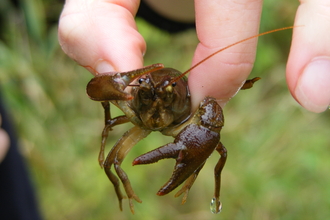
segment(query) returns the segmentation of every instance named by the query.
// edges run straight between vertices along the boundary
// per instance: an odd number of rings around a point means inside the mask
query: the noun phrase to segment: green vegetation
[[[53,1],[29,0],[21,0],[22,11],[17,11],[6,1],[2,1],[0,9],[9,21],[2,29],[3,40],[0,41],[0,80],[3,94],[15,121],[18,131],[23,154],[27,160],[36,189],[44,219],[141,219],[145,220],[186,219],[272,219],[290,220],[297,219],[327,219],[330,215],[330,161],[329,112],[319,114],[309,113],[298,105],[290,95],[285,82],[285,64],[289,50],[291,30],[260,37],[256,65],[250,77],[261,76],[262,78],[253,89],[241,92],[228,103],[224,110],[226,121],[222,134],[222,141],[228,150],[228,160],[223,172],[222,195],[223,210],[221,214],[215,215],[210,213],[209,206],[213,191],[213,168],[218,159],[217,153],[212,155],[201,172],[192,189],[185,205],[180,205],[181,199],[173,197],[174,193],[161,197],[155,195],[157,191],[169,177],[173,168],[174,160],[167,160],[151,165],[131,167],[130,163],[137,156],[149,150],[169,142],[172,138],[164,137],[156,133],[142,141],[131,152],[123,163],[123,167],[127,172],[135,190],[142,200],[142,204],[135,203],[136,215],[130,214],[126,199],[124,203],[124,211],[120,213],[114,190],[97,161],[103,118],[101,105],[88,99],[85,93],[85,87],[92,75],[64,55],[57,43],[57,27],[46,22],[51,20],[49,12],[61,8]],[[138,25],[148,44],[148,51],[146,55],[146,64],[160,62],[180,70],[188,69],[197,41],[194,31],[173,35],[166,34],[138,19]],[[291,25],[298,2],[265,0],[264,13],[262,17],[261,32],[280,27]],[[108,150],[131,125],[121,125],[113,131],[107,145]]]

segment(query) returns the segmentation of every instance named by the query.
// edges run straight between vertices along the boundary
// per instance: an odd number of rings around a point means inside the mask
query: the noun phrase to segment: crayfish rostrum
[[[227,150],[220,141],[220,132],[224,124],[223,110],[213,97],[205,97],[196,111],[192,111],[191,106],[190,94],[185,74],[201,63],[198,63],[187,71],[183,73],[171,68],[166,68],[161,64],[156,64],[132,71],[115,73],[104,73],[96,76],[87,84],[87,94],[93,100],[101,102],[105,112],[105,126],[102,133],[101,147],[98,160],[100,165],[114,186],[119,202],[120,209],[122,210],[122,201],[125,197],[120,189],[120,182],[122,183],[129,201],[130,209],[134,213],[133,199],[140,203],[141,201],[132,188],[131,184],[125,171],[121,168],[121,164],[128,153],[134,145],[153,131],[158,131],[165,135],[175,137],[174,141],[142,155],[133,160],[133,165],[156,163],[160,159],[171,158],[176,159],[176,164],[171,178],[158,191],[157,195],[164,195],[172,191],[184,182],[183,186],[175,195],[176,197],[183,194],[182,204],[186,201],[189,191],[207,159],[215,149],[221,155],[214,169],[215,187],[214,194],[211,205],[211,212],[218,213],[221,209],[220,194],[221,172],[225,164],[227,156]],[[104,160],[104,150],[109,131],[115,126],[129,122],[133,123],[134,127],[127,131],[116,143]],[[110,112],[110,102],[123,111],[124,115],[112,118]],[[259,77],[246,81],[241,89],[251,88]],[[111,171],[112,164],[117,175]],[[210,57],[223,50],[222,49],[206,58]],[[251,37],[240,42],[253,38]],[[235,45],[236,43],[225,48]]]

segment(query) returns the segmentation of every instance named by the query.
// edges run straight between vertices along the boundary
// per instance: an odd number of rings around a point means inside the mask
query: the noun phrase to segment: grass
[[[142,200],[142,204],[135,204],[136,215],[132,215],[129,211],[127,201],[124,201],[124,211],[120,213],[113,188],[104,173],[99,167],[97,161],[103,118],[101,105],[88,99],[85,93],[85,86],[92,76],[63,54],[58,45],[56,35],[56,27],[46,23],[47,10],[54,2],[41,0],[22,5],[23,13],[18,13],[8,4],[9,23],[5,27],[4,40],[0,42],[0,77],[2,92],[15,121],[19,133],[22,152],[27,160],[43,214],[46,219],[179,219],[325,219],[330,215],[330,179],[329,172],[330,162],[329,113],[315,114],[302,109],[292,98],[286,86],[284,74],[290,41],[290,31],[260,37],[256,65],[250,77],[261,76],[262,79],[253,89],[241,92],[224,107],[226,123],[221,135],[229,155],[223,174],[222,191],[223,212],[218,215],[210,214],[209,207],[213,191],[213,168],[218,159],[217,153],[212,155],[201,172],[193,187],[185,205],[180,205],[180,198],[173,198],[174,193],[161,197],[155,195],[157,191],[170,176],[174,164],[173,160],[164,161],[151,165],[131,167],[130,162],[138,155],[172,140],[156,133],[142,141],[132,151],[124,162],[123,167],[127,172],[135,190]],[[191,31],[176,35],[167,35],[138,19],[139,30],[145,37],[148,44],[145,65],[160,62],[180,70],[188,69],[197,41],[195,33]],[[261,31],[289,25],[293,22],[293,14],[297,3],[282,1],[266,1],[262,18]],[[124,124],[113,131],[107,145],[107,151],[130,126]]]

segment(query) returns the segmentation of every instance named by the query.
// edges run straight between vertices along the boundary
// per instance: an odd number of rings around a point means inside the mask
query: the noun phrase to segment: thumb
[[[9,146],[9,137],[7,133],[7,132],[0,128],[0,164],[1,162],[4,158],[8,150]],[[1,124],[1,114],[0,116],[0,126]]]
[[[296,100],[306,109],[313,112],[321,112],[326,110],[330,103],[330,43],[329,39],[330,27],[329,18],[330,20],[330,3],[326,0],[304,0],[299,7],[296,17],[295,25],[304,25],[303,27],[299,27],[294,29],[292,44],[287,67],[287,82],[291,93]]]

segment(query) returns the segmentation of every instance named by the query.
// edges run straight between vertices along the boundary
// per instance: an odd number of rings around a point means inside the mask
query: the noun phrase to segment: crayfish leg
[[[220,155],[221,156],[216,165],[214,171],[215,185],[214,194],[214,198],[212,199],[211,206],[211,212],[214,213],[219,213],[221,210],[220,194],[221,182],[221,173],[224,166],[226,162],[227,156],[227,151],[223,144],[220,141],[216,148],[216,150]]]
[[[104,156],[104,151],[106,143],[107,137],[108,139],[108,134],[111,129],[111,126],[109,125],[105,125],[105,126],[102,132],[102,137],[100,150],[98,158],[98,161],[101,168],[103,168]]]
[[[132,201],[133,199],[140,203],[142,202],[137,196],[131,186],[129,179],[127,175],[120,166],[122,162],[133,146],[139,141],[148,135],[151,131],[143,129],[138,126],[135,126],[125,133],[122,138],[121,137],[111,150],[107,156],[104,162],[104,168],[105,172],[110,180],[114,186],[119,202],[120,209],[122,210],[122,200],[124,197],[120,190],[119,181],[117,177],[111,170],[111,166],[114,165],[115,170],[119,178],[122,183],[129,201],[130,208],[132,213],[134,213],[134,206]]]
[[[124,188],[129,199],[129,204],[131,212],[134,214],[134,208],[133,199],[138,202],[141,203],[142,203],[141,199],[135,194],[134,190],[133,190],[127,175],[121,168],[120,165],[115,164],[114,167],[118,176],[123,184]]]
[[[105,172],[109,179],[113,185],[119,202],[119,207],[122,212],[122,200],[127,197],[123,196],[123,195],[120,189],[120,183],[118,178],[112,173],[110,169],[105,168]]]
[[[179,197],[182,193],[184,193],[181,204],[183,205],[186,202],[188,195],[190,189],[194,183],[200,171],[203,167],[205,163],[205,161],[199,168],[195,170],[193,174],[187,179],[182,187],[175,195],[175,197]]]
[[[105,122],[105,126],[102,132],[102,137],[100,150],[98,160],[100,167],[103,168],[104,156],[104,151],[106,143],[108,136],[109,131],[111,131],[114,126],[125,123],[129,122],[129,119],[125,116],[119,116],[112,119],[111,116],[110,107],[110,103],[108,102],[101,102],[103,109],[104,107]]]
[[[239,89],[243,90],[252,88],[255,82],[261,79],[260,77],[254,77],[256,78],[246,80],[242,87]]]

